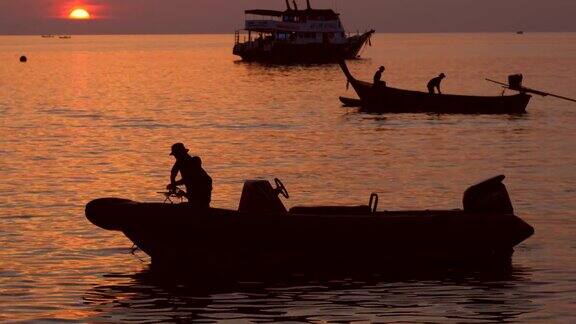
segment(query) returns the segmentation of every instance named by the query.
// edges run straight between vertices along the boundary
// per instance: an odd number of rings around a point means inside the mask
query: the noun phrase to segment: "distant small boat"
[[[445,113],[468,114],[512,114],[525,113],[531,96],[525,93],[506,96],[475,96],[444,94],[430,94],[426,92],[399,89],[385,86],[374,87],[372,83],[358,80],[352,76],[345,62],[341,60],[340,65],[349,82],[355,90],[360,99],[360,103],[363,110],[368,112],[385,113]],[[345,104],[352,103],[349,99],[345,99]]]
[[[523,33],[524,35],[524,31],[517,31],[516,34],[522,35]]]
[[[69,35],[62,35],[58,37],[61,39],[70,39],[73,37]]]
[[[53,38],[56,36],[54,35],[49,34],[45,35],[41,35],[42,38]]]

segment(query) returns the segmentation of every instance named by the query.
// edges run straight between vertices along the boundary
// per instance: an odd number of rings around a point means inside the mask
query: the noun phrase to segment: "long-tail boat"
[[[531,96],[524,92],[512,95],[490,96],[476,96],[445,94],[432,94],[424,92],[394,88],[383,85],[376,85],[372,83],[358,80],[352,75],[344,61],[340,61],[339,64],[349,83],[354,89],[360,99],[358,103],[364,111],[379,113],[446,113],[469,114],[516,114],[525,113]],[[350,105],[355,101],[345,98],[340,99],[346,105]]]
[[[152,263],[160,266],[228,269],[233,270],[253,266],[271,270],[276,267],[306,265],[366,268],[418,263],[429,264],[473,265],[489,263],[494,264],[509,263],[515,246],[532,236],[535,229],[516,216],[503,180],[505,176],[499,176],[471,187],[464,194],[463,209],[444,210],[394,211],[378,211],[378,195],[372,194],[368,205],[352,206],[326,206],[285,208],[278,195],[290,196],[280,180],[276,179],[276,189],[266,180],[249,181],[245,183],[238,210],[214,208],[197,208],[187,203],[141,203],[124,199],[107,198],[94,200],[86,205],[86,217],[94,224],[106,230],[121,231],[138,247],[151,257]]]
[[[254,61],[278,63],[334,63],[341,59],[352,59],[358,57],[360,50],[367,44],[371,44],[370,39],[375,31],[371,30],[364,33],[351,36],[347,35],[340,18],[339,14],[330,9],[312,9],[309,0],[307,0],[307,9],[298,9],[297,3],[293,0],[293,7],[286,1],[287,10],[281,11],[257,9],[244,11],[247,16],[245,23],[245,39],[241,41],[241,31],[236,32],[233,54],[241,57],[246,61]]]

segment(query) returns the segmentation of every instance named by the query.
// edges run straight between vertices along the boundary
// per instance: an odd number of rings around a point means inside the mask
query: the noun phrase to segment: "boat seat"
[[[293,214],[306,215],[366,215],[375,214],[377,210],[379,197],[376,193],[372,193],[370,197],[368,205],[348,206],[297,206],[290,209],[289,213]]]
[[[368,215],[373,213],[369,205],[361,205],[359,206],[296,206],[290,209],[289,213],[293,214],[308,215]]]

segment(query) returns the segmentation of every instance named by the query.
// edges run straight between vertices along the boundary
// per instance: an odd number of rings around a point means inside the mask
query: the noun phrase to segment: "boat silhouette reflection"
[[[89,320],[140,321],[185,321],[200,320],[271,321],[379,321],[426,319],[430,321],[450,320],[459,321],[480,320],[501,322],[518,320],[537,309],[530,291],[530,269],[516,267],[475,269],[424,268],[392,269],[384,272],[372,273],[368,271],[343,273],[336,271],[279,275],[275,273],[254,280],[251,276],[239,275],[223,277],[215,273],[211,275],[189,271],[181,273],[156,269],[152,266],[134,275],[110,274],[108,278],[123,281],[118,284],[96,286],[83,296],[85,307],[97,309],[99,314]]]

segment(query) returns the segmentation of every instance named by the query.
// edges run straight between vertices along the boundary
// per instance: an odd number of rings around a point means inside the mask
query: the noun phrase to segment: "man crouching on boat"
[[[381,80],[382,79],[382,75],[385,70],[385,67],[381,65],[374,75],[373,80],[373,86],[374,88],[382,86],[382,87],[386,87],[386,82]]]
[[[174,156],[176,161],[171,171],[170,179],[171,183],[167,186],[167,190],[175,190],[178,185],[185,185],[186,189],[186,195],[188,202],[196,207],[204,208],[208,208],[211,201],[212,183],[212,179],[202,167],[202,163],[200,157],[196,156],[191,156],[188,154],[189,150],[181,143],[177,143],[172,146],[170,155]],[[175,180],[179,172],[181,176],[181,180]]]
[[[439,76],[432,79],[428,82],[427,87],[429,93],[431,94],[435,94],[435,89],[437,89],[438,93],[438,94],[442,94],[440,89],[440,85],[442,81],[446,76],[443,72]]]

